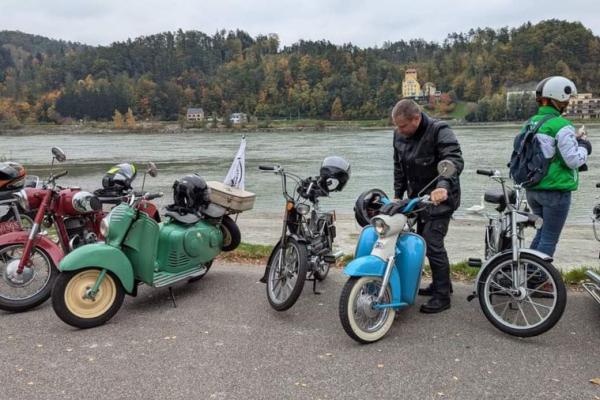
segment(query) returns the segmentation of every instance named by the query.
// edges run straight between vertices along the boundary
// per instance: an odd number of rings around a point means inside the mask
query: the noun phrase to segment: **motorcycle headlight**
[[[383,219],[379,218],[373,218],[372,223],[375,229],[375,230],[379,236],[384,236],[389,230],[390,229]]]
[[[26,191],[25,190],[21,190],[14,194],[14,195],[17,199],[19,204],[23,210],[28,211],[30,211],[29,203]]]
[[[100,224],[100,231],[101,235],[105,238],[107,238],[109,232],[109,228],[110,216],[107,216],[103,218]]]
[[[308,205],[304,204],[298,204],[296,207],[296,211],[301,215],[305,215],[309,213],[310,212],[310,208]]]

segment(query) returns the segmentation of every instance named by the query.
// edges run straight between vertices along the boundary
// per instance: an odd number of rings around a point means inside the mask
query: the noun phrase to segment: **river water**
[[[30,173],[43,176],[48,173],[51,146],[59,146],[66,152],[68,160],[57,168],[69,170],[69,175],[61,179],[62,186],[75,185],[91,191],[101,186],[102,175],[111,165],[122,162],[134,162],[141,170],[147,161],[154,161],[159,169],[159,177],[146,179],[146,190],[166,192],[162,204],[170,202],[171,185],[175,179],[188,173],[197,172],[209,180],[223,180],[240,143],[240,133],[191,132],[187,133],[170,133],[120,134],[116,133],[0,136],[0,157],[23,163]],[[333,207],[341,214],[351,214],[355,198],[364,190],[377,187],[393,195],[392,130],[355,130],[328,132],[247,132],[246,173],[246,188],[257,194],[254,210],[244,215],[252,218],[253,213],[281,213],[283,202],[279,177],[271,173],[258,172],[259,164],[279,164],[289,171],[304,176],[317,174],[322,159],[329,155],[338,155],[347,159],[352,165],[352,178],[343,192],[333,194],[321,203],[327,208]],[[484,189],[496,185],[487,178],[475,174],[476,168],[505,170],[517,126],[459,126],[454,130],[461,144],[465,161],[465,168],[461,176],[463,195],[462,207],[456,214],[457,218],[479,218],[463,210],[480,202]],[[590,171],[582,174],[580,188],[573,198],[573,204],[568,223],[585,223],[590,221],[591,209],[600,190],[595,188],[596,182],[600,182],[600,163],[593,153],[589,163]],[[600,150],[600,139],[594,138],[593,130],[588,129],[596,149]],[[139,174],[134,186],[138,189],[142,182]]]

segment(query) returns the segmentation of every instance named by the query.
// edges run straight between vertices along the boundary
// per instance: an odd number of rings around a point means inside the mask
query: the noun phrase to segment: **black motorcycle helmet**
[[[191,174],[185,176],[174,182],[173,187],[174,207],[180,211],[189,212],[196,212],[208,205],[210,201],[209,197],[210,193],[210,189],[204,179],[200,176],[196,174]]]
[[[382,198],[388,198],[387,194],[383,191],[379,189],[370,189],[360,194],[357,199],[354,207],[355,217],[356,220],[361,227],[364,227],[370,224],[370,220],[375,216],[379,214],[383,205]]]
[[[351,172],[350,164],[343,158],[336,156],[325,157],[321,165],[320,172],[320,187],[327,192],[340,191],[344,188],[350,178]]]
[[[133,164],[127,163],[123,163],[112,167],[107,172],[104,176],[102,180],[102,185],[104,189],[126,190],[131,189],[131,185],[137,174],[137,169]]]

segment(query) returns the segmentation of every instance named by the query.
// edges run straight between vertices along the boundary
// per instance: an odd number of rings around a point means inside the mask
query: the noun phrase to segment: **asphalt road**
[[[600,377],[600,307],[587,294],[570,291],[567,311],[555,329],[539,337],[523,340],[508,336],[496,330],[484,317],[477,302],[468,303],[465,299],[472,287],[456,283],[452,309],[437,315],[423,315],[415,306],[400,313],[387,337],[375,344],[359,345],[349,338],[342,329],[337,312],[339,295],[345,279],[340,270],[333,271],[321,287],[323,295],[313,295],[308,284],[296,306],[284,313],[275,312],[267,303],[264,284],[256,283],[262,272],[261,267],[217,264],[202,281],[176,287],[177,308],[173,307],[166,289],[143,288],[137,298],[127,298],[120,312],[106,326],[84,331],[71,328],[56,317],[49,302],[35,310],[22,314],[0,313],[0,399],[303,399],[600,399],[600,387],[589,380]]]

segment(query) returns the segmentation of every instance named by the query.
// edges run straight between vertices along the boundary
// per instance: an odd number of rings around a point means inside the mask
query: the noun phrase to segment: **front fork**
[[[89,289],[85,292],[84,297],[93,301],[98,292],[100,286],[106,275],[107,270],[106,269],[102,269],[100,274],[96,280],[93,287]]]
[[[383,281],[377,297],[376,300],[376,304],[380,304],[382,300],[389,282],[392,270],[394,266],[395,260],[395,255],[391,255],[388,260],[383,278]]]
[[[520,258],[519,259],[520,249],[520,243],[519,234],[517,230],[516,211],[514,208],[511,212],[511,227],[512,233],[511,237],[512,241],[512,272],[513,290],[519,290],[521,284],[525,284],[526,280],[526,269],[521,267]]]
[[[17,274],[22,274],[25,268],[29,263],[31,255],[31,252],[35,244],[35,242],[45,215],[46,210],[50,202],[52,194],[50,191],[45,196],[38,210],[32,227],[25,245],[21,259],[19,260],[19,264],[17,270]]]

